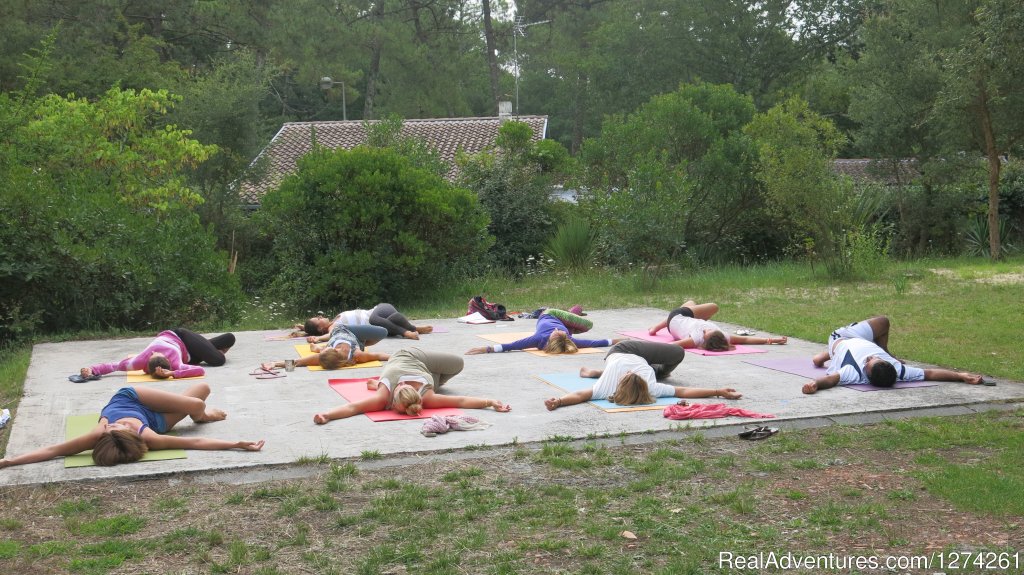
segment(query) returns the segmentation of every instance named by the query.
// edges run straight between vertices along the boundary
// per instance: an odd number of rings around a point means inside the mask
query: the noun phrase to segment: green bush
[[[472,192],[455,187],[431,172],[414,166],[398,152],[385,148],[358,147],[352,150],[315,150],[300,160],[297,172],[264,197],[260,211],[254,217],[254,222],[272,244],[270,256],[275,268],[266,294],[293,302],[298,310],[343,308],[372,305],[380,301],[405,301],[449,278],[453,270],[462,270],[473,263],[490,246],[486,230],[487,219]]]
[[[584,219],[577,217],[573,217],[558,227],[556,234],[550,240],[544,254],[554,269],[569,270],[587,270],[593,264],[595,249],[593,235],[590,224]]]

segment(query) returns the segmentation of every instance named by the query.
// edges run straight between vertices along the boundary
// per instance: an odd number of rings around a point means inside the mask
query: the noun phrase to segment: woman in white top
[[[667,318],[649,329],[649,334],[653,336],[665,327],[674,339],[673,344],[685,348],[698,348],[710,351],[727,351],[735,348],[735,344],[786,344],[788,340],[786,336],[778,337],[758,337],[734,335],[727,336],[718,326],[709,320],[720,309],[716,303],[697,304],[693,300],[689,300],[680,307],[670,312]]]
[[[336,323],[348,326],[371,325],[386,328],[389,337],[401,337],[418,340],[420,334],[432,333],[432,326],[415,326],[400,312],[390,303],[380,303],[370,310],[356,309],[341,312],[333,320],[320,315],[309,318],[304,324],[294,326],[300,330],[291,335],[296,336],[304,334],[310,338],[328,334]]]
[[[554,410],[562,406],[573,405],[596,399],[606,399],[620,405],[640,405],[654,403],[656,397],[700,398],[719,397],[736,400],[742,396],[731,388],[714,389],[690,388],[659,383],[657,379],[667,377],[682,360],[685,354],[684,348],[676,345],[636,340],[629,340],[613,345],[606,357],[604,370],[581,368],[580,377],[599,379],[591,389],[585,389],[565,395],[560,398],[550,398],[544,401],[548,410]]]
[[[410,415],[417,415],[425,408],[438,408],[451,407],[483,409],[490,407],[499,412],[507,412],[511,407],[498,400],[465,396],[443,395],[435,393],[436,389],[462,371],[464,363],[462,357],[452,354],[428,351],[413,347],[401,350],[391,355],[379,377],[370,379],[367,384],[368,388],[377,392],[371,397],[334,408],[314,416],[314,422],[319,424],[367,412],[389,409]]]

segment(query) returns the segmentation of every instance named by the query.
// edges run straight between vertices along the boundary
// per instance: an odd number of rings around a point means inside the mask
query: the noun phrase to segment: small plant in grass
[[[913,501],[917,499],[917,495],[913,491],[902,489],[898,489],[887,492],[886,497],[891,500],[898,501]]]
[[[690,439],[693,444],[699,446],[703,446],[707,444],[707,438],[706,434],[702,431],[696,431],[691,435]]]
[[[806,470],[819,469],[823,467],[821,463],[816,460],[812,459],[800,459],[792,461],[793,468],[798,469]]]
[[[791,500],[797,501],[805,499],[809,496],[806,492],[794,489],[791,489],[783,491],[783,496]]]
[[[4,518],[0,520],[0,529],[8,531],[12,531],[20,529],[23,525],[21,521],[11,518]]]
[[[16,557],[19,553],[21,546],[17,541],[0,541],[0,559],[8,559]]]
[[[62,541],[49,541],[32,545],[27,550],[27,554],[31,557],[40,559],[60,555],[68,555],[72,550],[74,546],[70,542]]]
[[[366,460],[377,460],[382,458],[381,453],[377,450],[363,450],[360,455],[361,459]]]
[[[840,489],[840,493],[843,497],[854,498],[858,498],[862,496],[863,492],[859,489],[851,487],[844,487]]]
[[[244,493],[236,492],[229,495],[225,498],[225,503],[231,505],[237,505],[242,503],[245,501],[245,497]]]
[[[181,498],[170,497],[168,498],[159,498],[154,501],[154,506],[157,510],[164,511],[180,510],[186,508],[186,500]]]
[[[782,463],[769,458],[759,457],[755,457],[749,460],[749,465],[754,471],[768,472],[768,473],[780,471],[783,468]]]
[[[64,501],[57,505],[56,512],[63,517],[68,517],[98,512],[99,508],[99,498],[91,498],[89,499],[73,499],[69,501]]]
[[[549,241],[545,250],[545,257],[553,268],[559,270],[576,271],[589,269],[594,261],[595,247],[591,226],[586,220],[578,217],[573,217],[559,226],[555,234]]]
[[[329,455],[325,453],[315,457],[303,456],[296,460],[296,464],[305,466],[314,465],[322,465],[330,463],[331,459]]]
[[[142,517],[126,515],[118,516],[90,521],[66,520],[66,526],[74,535],[101,536],[112,537],[133,534],[142,529],[146,524],[146,520]]]

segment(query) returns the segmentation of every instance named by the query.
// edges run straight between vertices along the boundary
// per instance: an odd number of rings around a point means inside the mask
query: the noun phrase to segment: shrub
[[[573,217],[561,225],[549,242],[545,251],[545,257],[551,261],[551,265],[556,269],[576,271],[588,269],[593,262],[595,249],[593,241],[593,234],[589,223],[584,219],[577,217]]]
[[[267,294],[288,299],[300,309],[332,309],[371,305],[381,301],[402,301],[445,280],[454,269],[462,269],[487,249],[486,218],[472,192],[455,187],[424,169],[412,166],[410,161],[391,149],[360,147],[350,151],[316,149],[299,161],[297,172],[265,196],[255,222],[272,244],[271,253],[275,268]]]

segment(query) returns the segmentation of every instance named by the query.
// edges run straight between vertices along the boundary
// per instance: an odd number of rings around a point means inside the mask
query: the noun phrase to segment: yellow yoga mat
[[[382,361],[374,360],[369,362],[361,363],[341,368],[342,369],[349,369],[375,367],[378,367],[383,365]],[[306,357],[318,354],[317,353],[309,349],[309,344],[303,344],[294,346],[300,357]],[[307,366],[310,371],[323,371],[323,368],[319,366]]]
[[[507,332],[509,333],[478,334],[479,337],[492,342],[502,344],[508,344],[533,335],[533,332]],[[554,356],[575,355],[573,354],[549,354],[541,350],[534,348],[522,350],[534,355],[543,356]],[[594,353],[604,353],[607,351],[602,348],[579,348],[577,353],[581,354]]]
[[[196,376],[184,378],[174,378],[160,379],[148,374],[141,370],[127,372],[127,383],[146,383],[165,382],[169,380],[180,380],[178,381],[188,380],[203,379],[205,376]]]
[[[67,417],[65,439],[70,440],[85,434],[95,427],[99,419],[99,413],[80,415],[72,415]],[[140,461],[149,461],[179,459],[188,457],[184,449],[168,449],[166,450],[148,451]],[[87,467],[95,465],[91,456],[92,451],[88,450],[78,454],[65,457],[64,462],[65,468]]]

